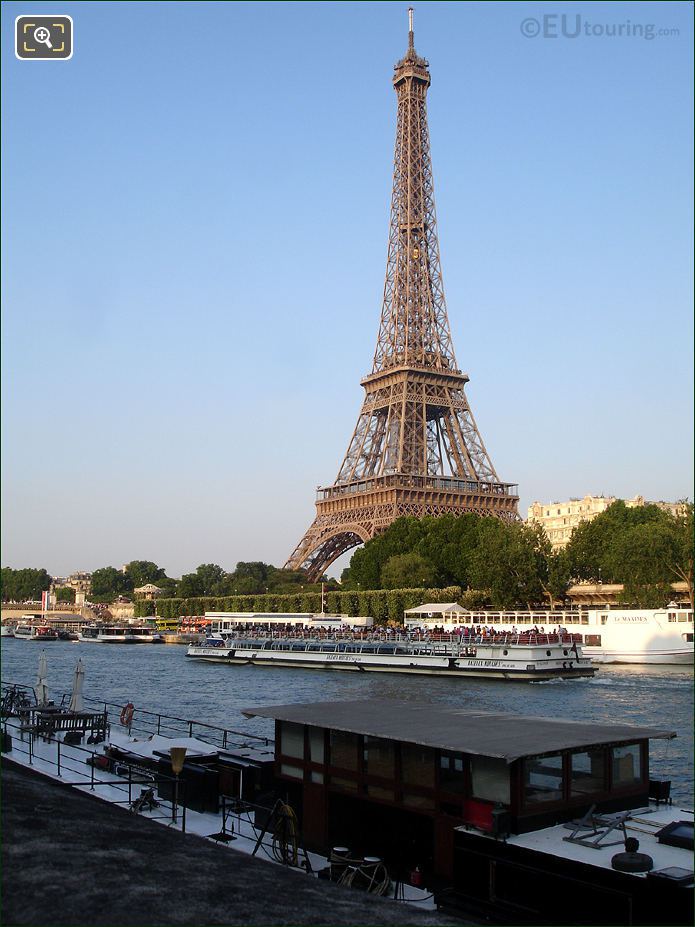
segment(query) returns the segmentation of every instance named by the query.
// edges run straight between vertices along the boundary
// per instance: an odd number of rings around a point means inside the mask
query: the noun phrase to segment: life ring
[[[125,705],[121,711],[120,716],[120,722],[123,726],[127,726],[129,727],[132,721],[134,712],[134,704],[130,702]]]

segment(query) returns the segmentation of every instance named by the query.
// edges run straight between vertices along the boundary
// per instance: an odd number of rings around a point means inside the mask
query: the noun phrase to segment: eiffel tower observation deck
[[[338,556],[377,535],[399,517],[473,513],[511,520],[517,519],[517,485],[500,481],[483,442],[463,389],[470,378],[458,368],[453,347],[442,282],[425,96],[430,84],[429,64],[414,48],[413,11],[409,11],[408,51],[394,67],[393,83],[397,96],[397,122],[387,264],[380,324],[371,373],[361,381],[366,393],[357,424],[334,484],[317,489],[316,517],[286,563],[286,569],[305,569],[310,579],[316,581]]]

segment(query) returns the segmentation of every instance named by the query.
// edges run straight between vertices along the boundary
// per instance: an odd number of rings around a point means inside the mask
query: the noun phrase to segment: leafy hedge
[[[344,614],[351,617],[371,616],[377,624],[402,623],[404,610],[426,603],[457,602],[466,607],[476,607],[484,603],[486,597],[475,591],[464,591],[458,585],[439,589],[399,589],[387,590],[328,592],[325,596],[326,611],[330,614]],[[321,593],[301,593],[288,595],[259,595],[178,599],[159,599],[156,603],[156,616],[164,618],[175,618],[188,615],[201,615],[209,611],[289,613],[318,613],[321,609]]]
[[[134,617],[150,617],[155,615],[155,602],[151,600],[139,600],[134,603]]]

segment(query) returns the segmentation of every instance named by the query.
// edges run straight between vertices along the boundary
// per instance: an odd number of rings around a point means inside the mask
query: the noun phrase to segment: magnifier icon
[[[33,31],[34,38],[37,43],[45,44],[49,49],[53,48],[50,38],[50,33],[49,29],[43,26],[40,26]]]

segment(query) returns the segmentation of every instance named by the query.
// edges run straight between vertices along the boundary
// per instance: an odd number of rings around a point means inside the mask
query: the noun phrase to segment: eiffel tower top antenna
[[[414,37],[413,22],[414,10],[411,6],[408,10],[409,26],[409,48],[414,49]]]

